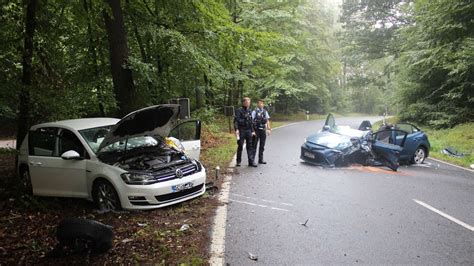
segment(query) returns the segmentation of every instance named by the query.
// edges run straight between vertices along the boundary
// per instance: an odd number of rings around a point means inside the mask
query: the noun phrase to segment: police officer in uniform
[[[242,107],[236,110],[234,121],[234,126],[236,135],[238,140],[237,141],[238,146],[237,153],[237,162],[236,166],[240,166],[241,162],[242,152],[244,141],[246,142],[246,146],[248,161],[249,166],[253,167],[257,167],[254,161],[254,156],[252,139],[255,135],[254,124],[253,126],[252,116],[250,108],[250,98],[244,97],[242,101]]]
[[[253,146],[254,153],[256,153],[258,144],[259,142],[258,164],[266,164],[263,158],[263,154],[267,135],[267,130],[271,133],[270,120],[269,122],[270,117],[267,110],[264,109],[264,100],[258,100],[257,108],[252,112],[252,118],[254,122],[256,136],[254,137]]]

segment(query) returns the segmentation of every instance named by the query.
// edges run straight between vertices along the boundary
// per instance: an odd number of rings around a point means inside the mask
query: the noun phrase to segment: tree
[[[22,61],[22,85],[19,92],[19,104],[17,138],[17,148],[18,150],[29,129],[30,121],[30,92],[32,84],[32,77],[33,73],[32,69],[33,47],[33,41],[36,25],[37,0],[29,0],[26,5],[25,26],[24,43]]]
[[[397,79],[399,88],[398,94],[402,107],[401,118],[428,124],[435,127],[450,127],[460,123],[474,120],[474,22],[473,18],[474,10],[474,1],[457,1],[439,0],[431,1],[421,0],[414,3],[410,18],[415,22],[401,30],[400,35],[403,42],[401,57],[396,61],[400,72]]]
[[[138,107],[138,96],[135,88],[132,71],[128,65],[129,50],[127,42],[127,37],[120,0],[105,0],[107,4],[103,11],[103,15],[107,32],[109,44],[111,72],[114,86],[114,90],[118,104],[118,115],[122,116],[134,110]]]

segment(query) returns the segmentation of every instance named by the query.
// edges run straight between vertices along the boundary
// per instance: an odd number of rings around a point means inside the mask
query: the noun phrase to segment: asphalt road
[[[401,166],[397,173],[382,167],[356,167],[327,169],[302,163],[299,158],[301,145],[306,136],[322,128],[323,121],[311,121],[291,125],[274,131],[268,140],[265,155],[269,164],[253,168],[242,165],[232,179],[227,218],[225,249],[225,262],[231,265],[303,265],[328,264],[474,264],[474,177],[474,173],[430,160],[421,166]],[[364,119],[374,121],[380,118],[336,118],[336,124],[356,126]],[[258,256],[258,261],[249,260],[248,252]],[[300,225],[308,219],[307,226]]]

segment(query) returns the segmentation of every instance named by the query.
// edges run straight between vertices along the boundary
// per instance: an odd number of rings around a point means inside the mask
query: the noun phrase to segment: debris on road
[[[443,154],[447,155],[451,157],[458,158],[462,158],[469,155],[469,154],[462,153],[458,151],[452,147],[446,147],[440,152]]]
[[[139,223],[138,221],[137,225],[140,227],[145,227],[149,225],[146,223]]]
[[[205,184],[206,191],[210,194],[213,194],[217,192],[218,191],[218,187],[212,182],[209,182]]]
[[[133,241],[133,239],[127,238],[125,239],[124,239],[120,242],[124,243],[127,243]]]
[[[300,225],[307,227],[307,222],[309,221],[309,217],[304,223],[300,223]]]
[[[182,232],[185,231],[189,230],[190,228],[189,224],[183,224],[179,230],[180,231]]]
[[[248,251],[248,255],[249,259],[256,261],[258,260],[258,257],[255,255],[249,252]]]

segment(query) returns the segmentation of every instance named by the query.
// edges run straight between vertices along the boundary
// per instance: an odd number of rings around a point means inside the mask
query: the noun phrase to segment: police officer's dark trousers
[[[238,146],[237,153],[237,163],[240,164],[241,160],[244,141],[246,142],[246,148],[249,165],[254,163],[254,155],[252,137],[252,133],[251,129],[247,130],[243,128],[239,130],[239,139],[237,142]]]
[[[266,141],[266,137],[267,137],[265,129],[256,129],[255,134],[256,132],[256,136],[254,138],[253,147],[254,153],[256,153],[257,149],[257,145],[259,145],[258,154],[258,162],[263,162],[263,154]],[[255,157],[257,155],[253,156]]]

